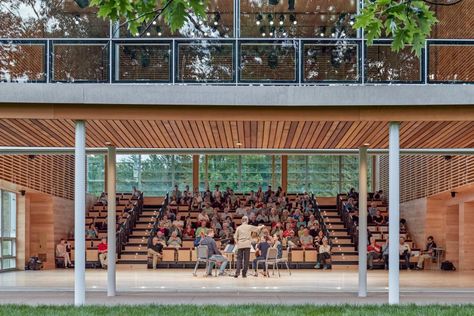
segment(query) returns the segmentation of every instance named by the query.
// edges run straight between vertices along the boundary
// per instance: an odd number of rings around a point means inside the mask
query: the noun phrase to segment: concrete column
[[[367,237],[368,239],[367,230],[367,146],[362,146],[359,150],[359,197],[358,201],[359,205],[359,234],[358,249],[359,271],[359,297],[367,297]]]
[[[107,278],[107,296],[116,296],[116,219],[116,149],[112,146],[108,146],[107,161],[107,168],[106,172],[107,176],[107,189],[108,187],[107,196],[108,200],[107,207],[107,231],[108,253],[108,259],[107,267],[108,265]]]
[[[389,304],[399,304],[399,223],[400,217],[399,210],[400,196],[399,198],[400,188],[400,146],[399,144],[400,122],[390,122],[389,127]]]
[[[84,121],[75,121],[75,199],[74,203],[75,217],[75,228],[74,233],[75,239],[74,248],[75,246],[74,293],[74,302],[76,306],[81,306],[85,304],[85,257],[86,253],[85,232],[85,211],[86,207],[85,203],[86,197],[86,149],[86,126]]]

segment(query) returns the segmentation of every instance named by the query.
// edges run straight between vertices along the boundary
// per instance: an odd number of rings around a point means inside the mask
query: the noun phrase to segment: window
[[[16,193],[1,190],[0,217],[0,271],[10,270],[16,268]]]
[[[292,193],[305,191],[313,193],[317,196],[326,196],[331,197],[343,192],[347,192],[353,187],[358,189],[359,175],[359,161],[357,156],[288,156],[288,192]],[[370,164],[368,164],[368,179],[371,179],[372,169]],[[368,181],[368,190],[371,191],[371,181]]]
[[[215,185],[220,185],[224,190],[227,186],[235,190],[233,191],[245,193],[253,190],[257,190],[260,185],[264,188],[269,185],[276,187],[280,185],[281,177],[281,161],[280,156],[262,155],[250,155],[240,156],[236,155],[232,156],[218,155],[209,155],[200,157],[200,190],[205,190],[208,184],[211,191]]]
[[[178,184],[182,189],[186,185],[192,185],[192,155],[117,155],[116,174],[116,188],[117,192],[131,192],[133,186],[144,192],[148,196],[163,196],[171,189],[174,184]],[[88,193],[98,195],[105,190],[104,180],[105,178],[104,170],[105,166],[104,155],[93,155],[88,156],[87,189]]]

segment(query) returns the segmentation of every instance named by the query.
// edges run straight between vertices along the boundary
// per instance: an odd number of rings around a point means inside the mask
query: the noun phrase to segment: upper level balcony
[[[474,17],[474,7],[469,7],[466,1],[455,7],[434,7],[439,21],[418,58],[409,47],[395,53],[390,49],[391,39],[381,39],[368,47],[361,30],[354,30],[352,24],[361,4],[358,0],[264,0],[210,0],[206,20],[186,23],[182,29],[172,33],[161,20],[137,34],[130,34],[126,28],[98,19],[93,9],[80,9],[73,0],[31,1],[27,4],[17,0],[4,0],[0,5],[0,82],[65,83],[102,83],[240,85],[326,85],[474,83],[474,77]]]

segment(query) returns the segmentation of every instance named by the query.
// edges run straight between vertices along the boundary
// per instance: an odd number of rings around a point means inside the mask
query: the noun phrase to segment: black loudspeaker
[[[269,4],[272,5],[278,5],[279,4],[279,0],[269,0]]]
[[[82,9],[83,9],[89,6],[89,0],[74,0],[78,6]]]

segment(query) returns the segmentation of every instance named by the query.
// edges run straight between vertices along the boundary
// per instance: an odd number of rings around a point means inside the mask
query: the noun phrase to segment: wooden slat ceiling
[[[191,120],[171,121],[145,120],[87,120],[87,147],[103,147],[106,142],[112,142],[118,147],[129,148],[276,148],[297,149],[356,148],[365,143],[369,143],[371,148],[388,148],[388,127],[386,122],[366,121],[359,122],[341,121],[213,121]],[[70,120],[8,119],[0,119],[0,146],[74,147],[74,122]],[[403,122],[401,129],[401,148],[470,148],[474,146],[474,121],[464,122]]]

